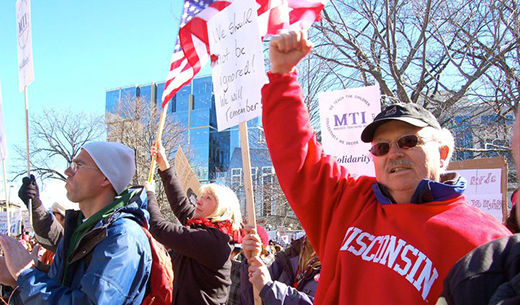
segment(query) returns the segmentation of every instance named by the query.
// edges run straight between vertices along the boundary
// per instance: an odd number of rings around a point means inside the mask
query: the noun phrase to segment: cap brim
[[[361,140],[366,143],[368,143],[372,142],[375,132],[381,125],[391,120],[395,120],[402,121],[417,127],[424,127],[429,126],[428,124],[420,120],[412,118],[405,117],[393,118],[395,117],[390,117],[388,118],[384,118],[373,122],[366,126],[361,135]]]

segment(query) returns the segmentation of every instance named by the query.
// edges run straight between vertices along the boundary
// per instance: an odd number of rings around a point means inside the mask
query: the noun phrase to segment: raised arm
[[[58,221],[54,218],[50,212],[46,210],[41,201],[39,195],[39,189],[33,174],[29,177],[24,177],[22,180],[22,185],[19,190],[18,195],[21,200],[28,206],[29,200],[31,200],[32,206],[32,223],[36,239],[44,248],[56,253],[57,244],[63,235],[63,228]]]
[[[356,217],[360,208],[353,205],[361,204],[362,200],[349,200],[347,205],[340,201],[345,192],[351,192],[353,196],[369,196],[369,194],[358,194],[355,188],[349,186],[355,180],[349,176],[347,169],[339,165],[334,158],[324,153],[320,143],[316,139],[316,135],[310,124],[309,113],[303,102],[302,90],[297,81],[295,66],[310,50],[311,44],[302,32],[290,32],[274,37],[270,45],[270,56],[273,69],[268,73],[269,83],[262,88],[263,118],[263,125],[268,148],[281,186],[290,204],[308,235],[319,256],[327,240],[327,232],[333,216],[336,212],[344,216],[344,223],[348,223]]]
[[[187,220],[192,217],[195,211],[195,207],[191,204],[176,175],[168,160],[165,149],[160,141],[158,144],[154,145],[151,150],[152,155],[157,155],[157,163],[159,167],[159,174],[161,178],[168,201],[173,212],[182,224],[185,225]]]

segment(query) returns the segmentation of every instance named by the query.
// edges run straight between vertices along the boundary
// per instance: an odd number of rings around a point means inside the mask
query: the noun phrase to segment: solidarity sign
[[[364,128],[373,121],[373,119],[380,111],[380,93],[379,86],[370,86],[368,87],[356,88],[325,92],[318,92],[320,118],[323,148],[326,153],[335,157],[338,163],[348,168],[351,173],[355,175],[360,175],[375,176],[374,168],[369,150],[372,144],[368,143],[363,143],[360,139],[361,133]]]

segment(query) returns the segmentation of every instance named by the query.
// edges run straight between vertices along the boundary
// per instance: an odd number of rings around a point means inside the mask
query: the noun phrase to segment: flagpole
[[[239,130],[241,150],[243,170],[244,180],[244,185],[246,197],[247,224],[256,230],[257,229],[256,220],[255,208],[252,183],[251,170],[250,153],[249,146],[247,125],[247,121],[239,123]],[[262,303],[261,299],[259,295],[259,291],[254,287],[253,288],[254,305],[261,305]]]
[[[10,217],[9,210],[10,210],[8,194],[7,187],[7,178],[6,173],[5,160],[2,160],[3,173],[4,181],[4,188],[6,207],[6,211],[7,231],[7,235],[10,236]]]
[[[29,125],[28,104],[28,98],[27,85],[25,85],[24,88],[25,113],[26,137],[26,144],[27,166],[27,176],[30,177],[30,157],[29,136]],[[32,227],[32,201],[29,197],[28,204],[28,208],[29,222]]]
[[[154,145],[158,145],[159,141],[161,140],[164,127],[166,118],[169,101],[164,105],[163,106],[163,110],[161,114],[157,133],[156,140]],[[156,162],[157,157],[155,154],[152,158],[149,175],[147,181],[150,182],[154,179],[153,178],[155,172]]]
[[[245,122],[241,122],[239,126],[240,142],[241,146],[242,160],[244,175],[244,185],[246,197],[246,206],[248,226],[249,225],[256,229],[256,217],[255,212],[253,192],[252,185],[251,168],[248,137],[247,125],[247,121]]]

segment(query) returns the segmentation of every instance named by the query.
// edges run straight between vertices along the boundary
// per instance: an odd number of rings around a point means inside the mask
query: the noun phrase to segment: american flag
[[[231,1],[209,0],[185,0],[178,38],[171,60],[171,64],[162,98],[164,107],[180,88],[191,81],[209,59],[209,43],[206,21],[232,3]],[[257,11],[261,37],[271,34],[276,34],[279,30],[289,28],[300,28],[307,29],[315,20],[319,19],[321,11],[328,0],[256,0],[258,7]]]

